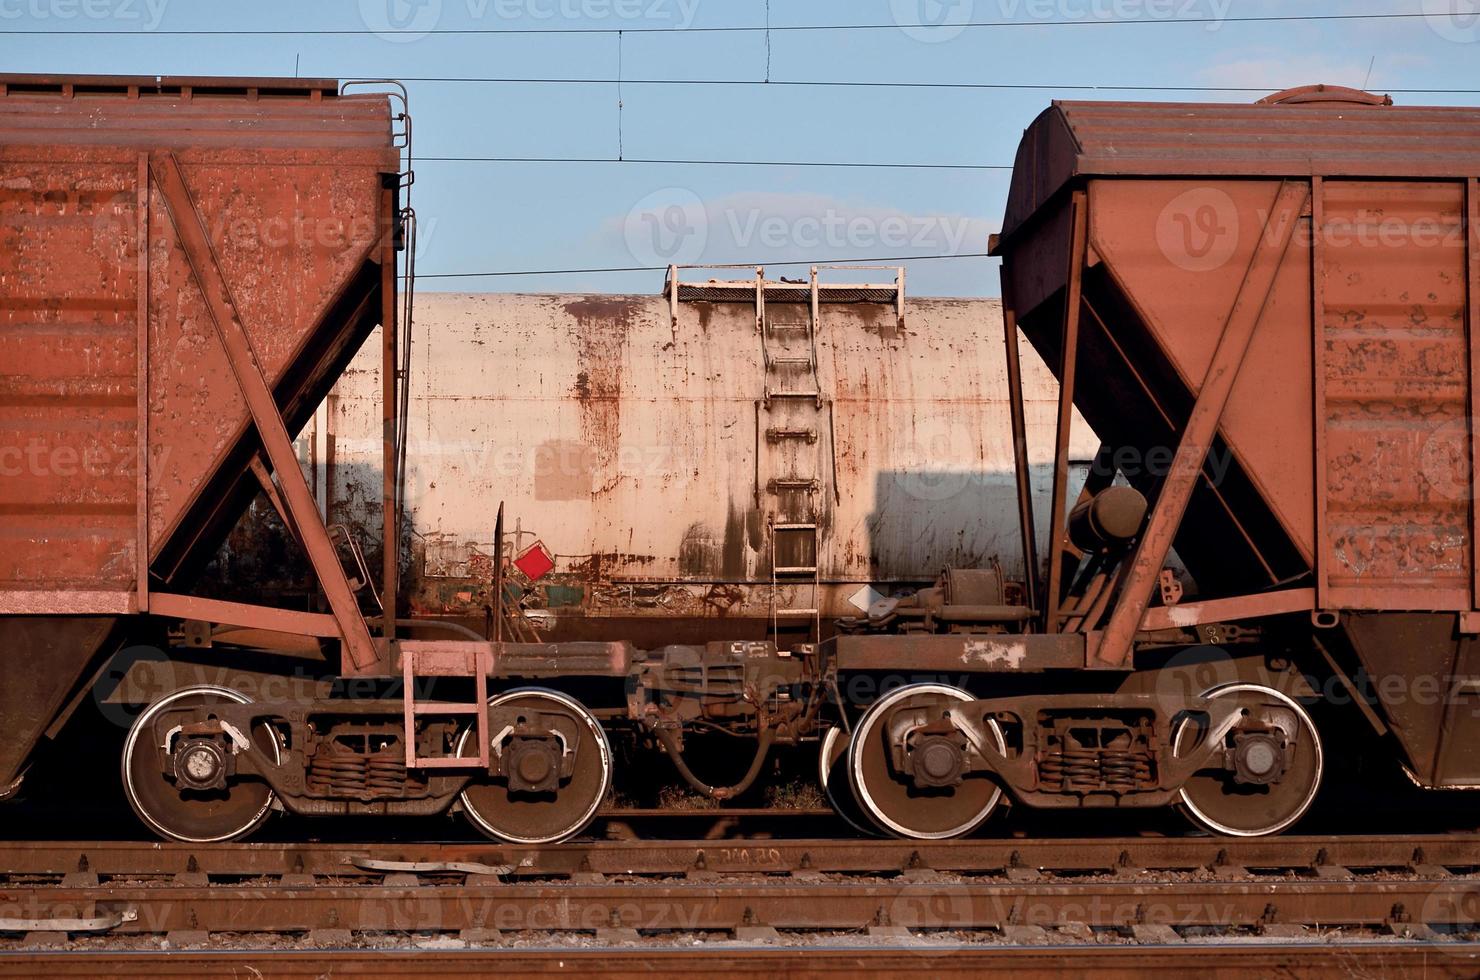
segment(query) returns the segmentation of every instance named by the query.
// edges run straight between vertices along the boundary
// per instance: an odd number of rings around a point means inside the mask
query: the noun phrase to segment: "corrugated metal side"
[[[138,166],[0,162],[0,590],[61,589],[127,590],[135,578],[136,507],[138,462],[137,391],[138,292],[136,224],[114,218],[119,203],[134,194]]]
[[[1320,204],[1325,228],[1319,239],[1320,306],[1318,310],[1324,398],[1317,408],[1317,424],[1323,425],[1325,525],[1320,563],[1329,606],[1343,608],[1469,609],[1471,605],[1471,478],[1468,446],[1471,361],[1466,335],[1467,289],[1463,183],[1324,181]]]

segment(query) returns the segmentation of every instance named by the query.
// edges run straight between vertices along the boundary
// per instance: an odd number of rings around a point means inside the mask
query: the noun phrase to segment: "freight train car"
[[[402,591],[414,616],[445,617],[482,630],[489,601],[497,508],[505,506],[506,554],[547,551],[554,563],[520,592],[519,615],[548,640],[627,639],[642,647],[714,639],[767,639],[776,629],[804,643],[839,617],[866,611],[870,597],[928,587],[944,567],[982,567],[999,558],[1008,581],[1022,581],[999,300],[902,297],[903,269],[853,270],[818,269],[819,331],[811,338],[811,283],[772,283],[765,293],[772,327],[767,348],[757,339],[755,279],[693,297],[688,283],[754,277],[757,270],[674,269],[684,295],[625,295],[417,294],[415,308],[403,517],[408,533]],[[368,343],[299,440],[327,520],[374,541],[381,529],[380,351]],[[804,470],[822,506],[807,551],[816,553],[816,573],[780,585],[772,580],[767,515],[779,499],[771,481]],[[1025,409],[1041,535],[1046,529],[1057,384],[1035,353],[1024,362]],[[270,548],[279,525],[268,512],[233,536],[222,567],[271,586],[251,556]],[[1081,421],[1071,434],[1075,487],[1097,445]],[[813,403],[793,408],[766,396],[783,384],[818,392]],[[773,618],[773,608],[817,608],[816,614]],[[773,418],[783,410],[804,416],[789,426]]]
[[[0,571],[4,669],[0,784],[15,785],[34,744],[90,692],[120,644],[157,643],[172,664],[203,652],[243,682],[176,685],[142,707],[121,747],[124,792],[145,825],[162,836],[205,843],[245,836],[278,809],[312,815],[423,815],[459,808],[483,833],[512,842],[550,842],[581,833],[623,776],[660,773],[719,803],[748,798],[780,759],[812,755],[819,781],[842,815],[883,834],[940,839],[976,831],[1002,802],[1053,809],[1180,807],[1206,829],[1240,836],[1275,833],[1299,820],[1319,792],[1332,733],[1310,705],[1335,690],[1421,786],[1478,786],[1471,664],[1480,630],[1471,420],[1480,275],[1480,109],[1403,108],[1354,90],[1297,89],[1249,106],[1055,103],[1025,133],[996,252],[1003,258],[1004,360],[1021,550],[1024,581],[1007,582],[997,564],[947,569],[930,588],[880,596],[818,643],[745,637],[639,648],[623,640],[532,642],[504,635],[502,607],[485,635],[454,625],[404,627],[398,619],[399,352],[395,258],[402,231],[396,109],[386,96],[347,95],[335,83],[12,79],[0,98],[0,181],[12,219],[0,261],[7,345],[0,416],[12,446],[36,444],[47,463],[1,485],[0,528],[11,543]],[[762,561],[774,578],[817,576],[816,535],[827,516],[808,428],[820,432],[815,350],[824,284],[750,279],[686,282],[672,273],[670,304],[747,291],[756,343],[777,374],[754,410],[785,450],[767,462]],[[375,322],[382,322],[382,559],[375,579],[356,535],[327,529],[288,440]],[[318,582],[322,609],[293,610],[192,594],[191,578],[253,494],[280,513]],[[1059,377],[1046,533],[1037,534],[1020,334]],[[263,234],[225,235],[234,221],[300,217],[364,229],[270,251]],[[1071,494],[1071,431],[1077,406],[1102,441],[1083,486]],[[133,469],[60,473],[66,448],[139,460]],[[500,608],[512,563],[495,531],[492,596]],[[1174,546],[1201,591],[1191,596],[1167,562]]]
[[[1025,690],[993,680],[991,696],[928,685],[881,698],[854,726],[846,770],[863,807],[895,832],[927,837],[966,831],[985,818],[1002,794],[1038,807],[1134,807],[1174,803],[1211,831],[1244,835],[1274,833],[1296,822],[1316,798],[1329,748],[1305,704],[1321,698],[1351,704],[1420,787],[1480,786],[1475,666],[1480,636],[1474,411],[1480,354],[1480,109],[1399,106],[1366,92],[1317,86],[1278,93],[1252,106],[1057,102],[1028,128],[1018,152],[1002,231],[992,250],[1002,257],[1006,315],[1059,376],[1061,414],[1045,581],[1028,583],[1035,628],[1029,635],[953,640],[938,663],[989,663],[1014,674],[1045,672]],[[1066,484],[1069,408],[1076,405],[1102,440],[1091,478],[1073,501]],[[1164,565],[1172,545],[1203,591],[1190,602]],[[869,637],[868,657],[916,662],[920,649]],[[1027,564],[1037,551],[1024,465],[1018,468]],[[834,657],[852,665],[861,640],[840,639]],[[1010,373],[1018,356],[1015,337],[1006,349]],[[1350,732],[1330,732],[1340,753]]]

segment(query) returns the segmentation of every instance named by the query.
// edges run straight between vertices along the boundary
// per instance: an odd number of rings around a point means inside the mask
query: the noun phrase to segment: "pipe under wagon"
[[[720,802],[752,794],[775,756],[816,753],[817,781],[842,816],[872,832],[931,840],[975,832],[1005,800],[1040,809],[1178,807],[1204,828],[1231,835],[1277,834],[1308,812],[1327,768],[1325,693],[1348,691],[1357,717],[1422,787],[1480,787],[1472,665],[1480,623],[1472,411],[1480,317],[1480,108],[1400,107],[1367,93],[1314,85],[1246,105],[1054,102],[1025,132],[995,253],[1003,258],[1004,360],[1023,580],[1009,582],[997,564],[946,569],[933,586],[880,597],[821,636],[821,603],[772,613],[814,619],[811,638],[741,637],[639,649],[625,640],[530,643],[503,597],[513,571],[497,528],[488,630],[399,622],[399,533],[383,535],[378,584],[355,537],[326,527],[290,441],[377,322],[381,330],[382,509],[395,530],[404,421],[396,254],[412,224],[401,166],[405,100],[323,81],[0,77],[0,236],[0,434],[46,461],[0,484],[1,785],[14,790],[36,743],[90,693],[122,643],[153,639],[177,663],[204,656],[239,669],[243,684],[181,683],[149,702],[128,729],[120,762],[126,796],[143,823],[163,837],[205,842],[246,836],[279,809],[314,815],[419,815],[454,807],[493,838],[538,843],[580,834],[619,782],[663,771]],[[822,286],[743,275],[685,280],[670,272],[670,304],[748,297],[768,376],[755,422],[789,448],[753,471],[774,589],[818,578],[825,509],[815,447],[823,409],[815,343],[825,304]],[[322,601],[307,611],[197,595],[190,585],[249,500],[263,495],[313,568]],[[1038,534],[1020,337],[1026,337],[1059,380],[1046,533]],[[1075,409],[1101,440],[1094,467],[1070,499]],[[274,245],[251,224],[280,217],[340,231]],[[1195,597],[1168,563],[1173,548],[1199,586]],[[130,462],[131,468],[64,465],[71,458]],[[1368,697],[1363,678],[1398,679]],[[716,781],[714,762],[742,767]]]

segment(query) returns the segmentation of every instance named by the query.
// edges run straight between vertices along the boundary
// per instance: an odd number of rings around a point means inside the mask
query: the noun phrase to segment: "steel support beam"
[[[341,635],[334,616],[155,592],[153,597],[150,610],[154,615],[296,635],[324,638],[336,638]]]
[[[182,248],[199,285],[207,313],[217,333],[278,482],[284,502],[296,521],[308,556],[331,607],[338,634],[353,664],[367,670],[379,662],[374,644],[301,469],[284,422],[212,246],[205,221],[199,213],[174,154],[167,151],[151,155],[150,168]],[[150,607],[162,613],[153,598]]]
[[[1066,513],[1070,433],[1074,406],[1079,331],[1082,309],[1082,287],[1088,247],[1088,207],[1086,191],[1075,191],[1071,204],[1071,240],[1062,337],[1062,356],[1048,543],[1050,548],[1048,580],[1043,604],[1045,632],[1059,633],[1064,549],[1067,544]]]
[[[1038,554],[1032,498],[1030,461],[1028,456],[1020,349],[1020,340],[1015,306],[1008,278],[1004,275],[1001,281],[1003,300],[1003,320],[1009,405],[1014,452],[1018,513],[1023,550],[1025,601],[1030,609],[1038,610]]]
[[[384,612],[382,635],[389,641],[394,639],[398,589],[400,524],[397,502],[398,468],[398,348],[396,296],[397,262],[395,248],[395,188],[383,189],[382,214],[389,216],[390,227],[383,228],[379,252],[382,310],[381,322],[382,338],[383,499],[382,544],[383,549],[382,608]]]
[[[1471,178],[1466,182],[1464,223],[1466,227],[1467,268],[1466,301],[1466,333],[1470,371],[1468,424],[1470,438],[1471,488],[1480,488],[1480,433],[1476,432],[1477,413],[1480,409],[1480,335],[1480,274],[1480,179]],[[1472,575],[1471,610],[1480,610],[1480,502],[1473,491],[1470,496],[1471,538],[1471,569]]]
[[[1286,181],[1281,185],[1225,324],[1192,410],[1181,436],[1173,462],[1158,494],[1147,526],[1138,544],[1123,590],[1097,645],[1091,640],[1091,658],[1099,666],[1124,666],[1130,659],[1133,638],[1144,618],[1159,573],[1164,564],[1201,471],[1256,328],[1263,315],[1301,216],[1310,198],[1310,186],[1306,181]]]
[[[1151,608],[1146,611],[1140,628],[1147,631],[1177,628],[1312,610],[1315,606],[1316,593],[1313,589],[1301,588],[1231,598],[1181,603],[1175,606]]]

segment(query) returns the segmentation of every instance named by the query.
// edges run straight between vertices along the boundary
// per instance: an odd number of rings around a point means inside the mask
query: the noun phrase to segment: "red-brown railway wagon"
[[[36,741],[62,712],[133,616],[216,618],[178,590],[274,471],[274,493],[298,509],[310,503],[287,436],[301,426],[394,298],[393,253],[400,151],[394,142],[392,104],[385,95],[344,94],[329,80],[0,77],[0,543],[0,787],[12,786]],[[359,616],[344,578],[326,561],[325,590],[344,624]],[[300,530],[311,552],[331,550],[322,525],[306,520]],[[347,641],[369,648],[362,620]]]
[[[992,248],[1001,258],[1009,376],[1019,387],[1019,328],[1061,380],[1057,454],[1043,580],[1026,582],[1034,622],[1026,636],[966,642],[959,664],[1010,662],[1016,671],[1044,671],[1029,691],[995,678],[990,698],[946,687],[886,696],[854,727],[848,771],[865,812],[899,833],[955,833],[979,823],[998,798],[994,783],[1034,807],[1177,805],[1216,833],[1270,834],[1294,823],[1314,801],[1327,760],[1315,717],[1340,747],[1360,744],[1346,724],[1369,725],[1416,784],[1437,788],[1480,787],[1480,517],[1475,417],[1480,365],[1480,108],[1400,107],[1367,92],[1316,86],[1279,93],[1253,105],[1057,102],[1028,127],[1017,155],[1002,232]],[[1068,422],[1075,407],[1102,442],[1079,501],[1068,500]],[[1038,568],[1021,399],[1013,408],[1025,565]],[[881,664],[918,662],[926,647],[901,648],[894,637],[841,638],[837,645]],[[1193,599],[1167,565],[1172,548],[1197,585]],[[1072,664],[1084,670],[1072,683],[1046,672]]]
[[[1092,667],[1129,664],[1137,634],[1153,624],[1188,626],[1286,613],[1302,618],[1339,681],[1364,674],[1396,683],[1378,686],[1373,723],[1393,731],[1415,780],[1431,786],[1480,785],[1480,719],[1473,702],[1480,669],[1480,538],[1474,420],[1480,365],[1480,109],[1401,106],[1369,93],[1316,86],[1277,94],[1251,106],[1058,102],[1028,128],[1019,150],[1001,238],[1004,294],[1020,328],[1061,377],[1063,403],[1076,405],[1102,438],[1100,479],[1117,474],[1151,499],[1149,519],[1106,591],[1103,615],[1077,618]],[[1045,629],[1058,630],[1084,602],[1084,589],[1063,591],[1071,572],[1062,534],[1049,542]],[[1202,602],[1160,608],[1158,578],[1172,546],[1200,585]],[[1063,527],[1064,495],[1060,486],[1051,526]]]

